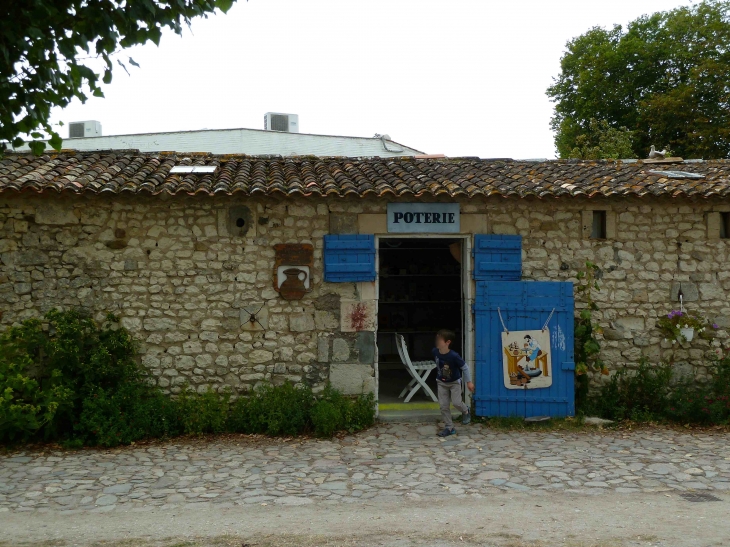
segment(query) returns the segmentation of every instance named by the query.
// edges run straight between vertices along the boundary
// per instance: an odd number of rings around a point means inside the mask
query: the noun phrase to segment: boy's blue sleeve
[[[467,364],[458,354],[454,353],[454,354],[458,360],[463,377],[466,382],[472,382],[471,375],[469,368]]]
[[[462,375],[465,381],[467,382],[471,382],[472,380],[470,371],[468,365],[464,362],[463,366],[461,367]]]

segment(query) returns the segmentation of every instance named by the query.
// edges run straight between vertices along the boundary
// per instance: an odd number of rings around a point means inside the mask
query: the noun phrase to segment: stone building
[[[389,376],[393,331],[413,331],[408,343],[414,359],[427,358],[434,329],[444,325],[458,331],[460,352],[473,364],[474,327],[470,308],[474,295],[471,252],[474,234],[521,234],[522,280],[573,280],[589,259],[601,268],[601,290],[595,294],[605,338],[602,357],[612,370],[637,364],[644,356],[651,362],[671,361],[684,372],[704,376],[707,354],[726,340],[730,322],[730,163],[718,161],[647,164],[643,162],[526,162],[464,158],[386,158],[354,159],[303,157],[283,159],[197,154],[152,154],[125,152],[32,155],[6,155],[0,162],[0,330],[53,308],[81,307],[97,314],[113,311],[140,341],[142,358],[164,389],[174,392],[187,382],[200,390],[209,385],[244,394],[260,382],[305,382],[320,390],[328,380],[347,393],[400,390],[401,377]],[[373,235],[374,280],[350,281],[331,272],[325,281],[326,236]],[[721,326],[716,339],[675,346],[664,341],[655,326],[657,317],[675,308],[680,287],[688,308],[700,311]],[[428,206],[449,204],[456,214],[410,213],[411,226],[399,233],[386,216],[389,204]],[[409,283],[387,285],[387,277],[413,276]],[[456,218],[456,229],[434,225]]]

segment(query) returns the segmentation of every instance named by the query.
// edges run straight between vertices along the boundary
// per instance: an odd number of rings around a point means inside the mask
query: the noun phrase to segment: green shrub
[[[54,309],[45,314],[45,324],[36,318],[10,329],[0,337],[0,383],[4,406],[0,426],[0,438],[59,440],[69,445],[96,444],[111,446],[150,436],[156,436],[167,430],[173,432],[168,423],[174,414],[168,410],[159,390],[149,384],[147,371],[137,363],[135,343],[127,331],[119,326],[117,319],[111,315],[100,325],[87,315],[75,310],[61,312]]]
[[[176,400],[177,408],[182,427],[182,432],[186,434],[199,435],[206,433],[221,433],[226,430],[230,404],[230,391],[226,390],[223,394],[216,393],[209,385],[206,392],[201,394],[185,388]]]
[[[346,397],[328,385],[317,399],[309,387],[296,387],[289,383],[279,386],[263,385],[258,388],[248,397],[239,397],[233,405],[228,424],[229,430],[234,432],[292,436],[312,431],[319,436],[330,436],[341,430],[352,432],[374,425],[375,417],[375,404],[373,394],[363,395],[354,399]]]
[[[315,399],[309,387],[295,387],[290,382],[279,386],[263,385],[258,388],[248,397],[240,397],[233,406],[229,429],[236,432],[247,433],[261,433],[274,436],[292,436],[302,434],[310,428],[310,412]]]
[[[651,366],[644,360],[636,371],[621,370],[612,376],[610,382],[602,387],[599,392],[589,397],[581,412],[615,420],[654,421],[668,421],[686,424],[730,424],[730,383],[727,379],[730,375],[730,353],[715,363],[709,383],[699,383],[692,379],[674,382],[671,366],[666,364]]]
[[[227,425],[228,431],[236,433],[254,434],[262,432],[264,428],[262,424],[261,413],[257,411],[254,398],[256,396],[252,395],[248,397],[244,396],[239,396],[232,405],[230,416]]]
[[[88,445],[97,445],[109,447],[133,442],[145,438],[169,437],[181,434],[184,429],[178,404],[155,388],[143,389],[134,385],[127,385],[115,390],[105,390],[100,388],[92,392],[83,402],[83,408],[79,421],[74,427],[75,438]]]
[[[9,343],[4,344],[0,343],[0,348],[8,352],[0,354],[0,442],[26,441],[36,435],[43,427],[52,422],[59,408],[71,399],[72,393],[67,389],[59,385],[53,385],[44,391],[37,380],[28,375],[28,371],[32,366],[32,362],[27,355],[15,355]],[[58,372],[53,372],[50,383],[57,383]]]
[[[669,396],[669,418],[674,421],[685,423],[716,424],[726,424],[730,423],[730,375],[730,353],[716,363],[710,380],[706,386],[702,386],[690,381],[681,382]]]
[[[375,422],[375,398],[373,393],[369,393],[364,395],[359,395],[351,403],[351,412],[346,418],[345,428],[350,432],[364,429],[373,426]]]
[[[135,342],[110,314],[101,325],[81,312],[52,310],[46,314],[44,323],[37,319],[28,320],[0,335],[0,441],[55,440],[68,447],[95,445],[110,447],[142,439],[189,434],[219,433],[226,431],[293,436],[314,430],[319,435],[330,435],[339,430],[356,431],[374,423],[374,399],[372,394],[351,400],[328,386],[318,402],[309,387],[296,387],[289,383],[279,386],[265,385],[230,405],[230,392],[218,393],[209,388],[205,393],[197,393],[187,388],[176,398],[171,398],[150,382],[149,373],[138,364]]]
[[[0,340],[0,355],[11,355],[8,359],[21,368],[23,374],[33,379],[44,393],[62,392],[64,396],[50,419],[44,422],[39,431],[47,439],[65,438],[72,435],[82,413],[84,401],[99,389],[113,390],[122,385],[140,385],[144,383],[145,373],[135,360],[135,346],[128,332],[119,326],[115,317],[109,314],[101,327],[91,318],[78,311],[71,310],[63,312],[54,309],[45,314],[46,328],[39,319],[26,320],[20,326],[9,329]]]
[[[591,398],[587,405],[587,412],[609,419],[616,420],[631,419],[637,421],[650,421],[660,419],[667,415],[668,405],[668,395],[671,387],[672,371],[670,366],[664,364],[651,366],[646,360],[642,360],[636,370],[623,369],[614,374],[607,385],[603,387],[599,395]]]
[[[319,400],[314,405],[311,412],[311,417],[314,429],[314,433],[318,436],[323,437],[330,437],[336,432],[343,429],[344,419],[340,407],[330,401],[324,400]]]
[[[313,412],[312,419],[315,429],[315,433],[320,434],[318,430],[317,419],[323,420],[320,426],[321,431],[326,431],[336,424],[336,430],[344,430],[350,432],[357,431],[373,425],[375,418],[375,403],[373,394],[361,395],[354,399],[346,397],[329,385],[324,390],[316,406],[328,403],[319,411],[316,418]]]

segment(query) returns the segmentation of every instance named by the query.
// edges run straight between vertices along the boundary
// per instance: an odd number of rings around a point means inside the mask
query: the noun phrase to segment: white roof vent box
[[[650,170],[649,173],[655,175],[660,175],[668,178],[677,179],[702,179],[705,175],[697,173],[691,172],[672,170]]]
[[[185,173],[200,174],[210,174],[215,172],[217,167],[213,165],[205,166],[176,165],[171,168],[169,172],[171,174],[181,174]]]
[[[268,131],[275,131],[295,133],[299,133],[299,122],[297,114],[293,114],[269,112],[265,114],[264,121],[264,129]]]
[[[69,122],[69,138],[99,137],[102,136],[102,129],[100,121],[89,120],[85,121]]]

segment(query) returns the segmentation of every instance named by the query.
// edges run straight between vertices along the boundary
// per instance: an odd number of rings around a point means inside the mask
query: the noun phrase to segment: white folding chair
[[[399,395],[399,399],[407,393],[410,388],[410,391],[403,401],[407,403],[419,389],[423,389],[427,395],[431,397],[434,402],[438,401],[437,397],[426,383],[429,373],[437,366],[435,361],[423,361],[411,362],[405,342],[404,336],[396,333],[395,336],[397,349],[402,362],[412,377],[412,379]]]

